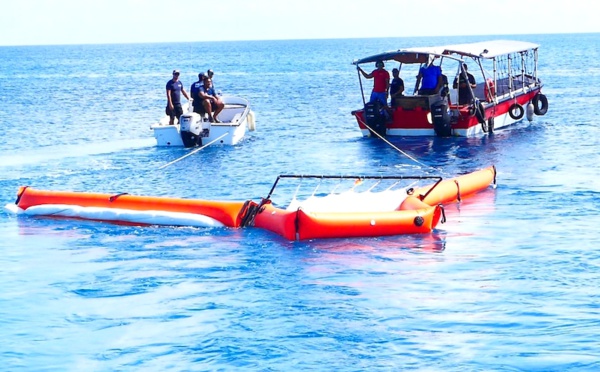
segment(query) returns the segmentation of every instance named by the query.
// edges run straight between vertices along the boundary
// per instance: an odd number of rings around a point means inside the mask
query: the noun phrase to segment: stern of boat
[[[150,130],[151,129],[159,147],[182,147],[184,146],[179,130],[179,124],[172,125],[159,123],[151,126]]]

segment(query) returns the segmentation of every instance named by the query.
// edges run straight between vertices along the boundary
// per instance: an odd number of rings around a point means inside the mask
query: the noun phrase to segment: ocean
[[[600,295],[600,238],[596,229],[600,221],[600,131],[598,127],[600,72],[600,34],[532,35],[92,45],[0,47],[0,132],[0,203],[13,204],[19,187],[223,200],[261,200],[280,174],[437,175],[450,177],[494,165],[497,169],[497,186],[469,199],[446,206],[447,221],[430,234],[356,239],[332,239],[291,242],[261,229],[124,226],[90,221],[24,217],[0,210],[0,366],[6,371],[231,371],[235,370],[268,371],[309,370],[333,371],[599,371]],[[548,114],[482,138],[390,138],[396,149],[377,138],[362,138],[351,112],[363,104],[354,59],[398,48],[512,38],[541,44],[539,70],[549,102]],[[199,72],[214,69],[216,90],[247,98],[256,114],[256,129],[235,147],[210,146],[163,169],[158,169],[192,150],[156,147],[150,128],[164,113],[166,83],[177,68],[187,90]]]

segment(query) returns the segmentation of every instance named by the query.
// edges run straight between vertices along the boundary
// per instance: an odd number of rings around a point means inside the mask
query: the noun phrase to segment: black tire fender
[[[485,110],[484,106],[482,102],[476,102],[475,113],[475,115],[479,123],[483,124],[481,125],[487,124],[485,114]]]
[[[548,101],[547,97],[543,94],[539,93],[534,96],[532,102],[534,106],[534,113],[539,116],[545,115],[547,113],[548,107]],[[540,104],[541,102],[541,106],[540,108]]]
[[[487,128],[490,133],[494,131],[494,117],[492,116],[488,119],[487,124]]]
[[[508,113],[511,118],[515,120],[518,120],[522,118],[524,114],[524,108],[520,105],[516,103],[509,107]]]

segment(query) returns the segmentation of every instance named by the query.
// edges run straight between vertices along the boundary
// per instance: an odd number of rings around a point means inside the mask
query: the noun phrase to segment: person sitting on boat
[[[177,118],[178,122],[183,112],[180,95],[183,94],[186,99],[190,100],[190,96],[188,94],[185,90],[182,83],[179,79],[180,71],[178,70],[173,70],[172,79],[168,81],[166,85],[167,105],[165,111],[166,115],[168,115],[170,119],[169,121],[169,125],[174,125],[174,119]]]
[[[476,88],[476,80],[472,74],[468,73],[468,69],[467,65],[463,63],[461,73],[455,79],[453,84],[453,88],[456,89],[458,88],[458,100],[460,105],[467,104],[471,103],[473,98],[472,93],[472,89]]]
[[[420,88],[417,93],[420,95],[430,95],[437,94],[443,85],[443,80],[441,66],[437,66],[433,64],[435,58],[433,58],[430,63],[426,66],[420,68],[417,78],[416,86],[418,87],[420,83]]]
[[[200,72],[198,76],[198,81],[193,83],[190,89],[190,95],[192,99],[193,111],[201,115],[205,114],[204,113],[202,101],[198,94],[201,88],[203,87],[206,76],[204,72]]]
[[[210,122],[220,123],[220,120],[217,118],[219,114],[224,108],[224,104],[220,97],[216,94],[212,85],[212,80],[208,76],[205,77],[203,86],[199,89],[198,95],[206,112],[208,113]]]
[[[404,88],[404,84],[403,80],[399,76],[399,70],[396,68],[392,68],[392,74],[393,78],[390,84],[390,106],[395,107],[395,98],[403,96]]]
[[[389,84],[390,76],[387,70],[385,70],[384,62],[379,59],[376,63],[376,69],[371,72],[372,73],[367,74],[361,67],[357,65],[357,68],[366,79],[374,79],[373,87],[369,102],[379,101],[383,106],[387,106],[387,98],[389,90]]]
[[[207,77],[211,79],[212,82],[212,86],[214,90],[214,78],[213,80],[214,73],[212,69],[208,69],[206,75]]]

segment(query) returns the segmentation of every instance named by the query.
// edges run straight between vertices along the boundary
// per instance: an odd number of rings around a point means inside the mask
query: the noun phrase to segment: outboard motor
[[[432,122],[436,135],[442,137],[448,137],[452,135],[451,117],[449,114],[449,107],[447,101],[444,99],[439,101],[432,104],[431,107]]]
[[[187,113],[180,116],[180,133],[183,143],[185,147],[192,147],[197,146],[202,144],[201,137],[202,126],[199,120],[199,115],[195,113]]]
[[[365,104],[364,111],[364,116],[366,125],[373,131],[382,136],[382,137],[386,135],[386,127],[385,123],[386,119],[385,115],[382,111],[381,105],[378,101],[370,102]]]

